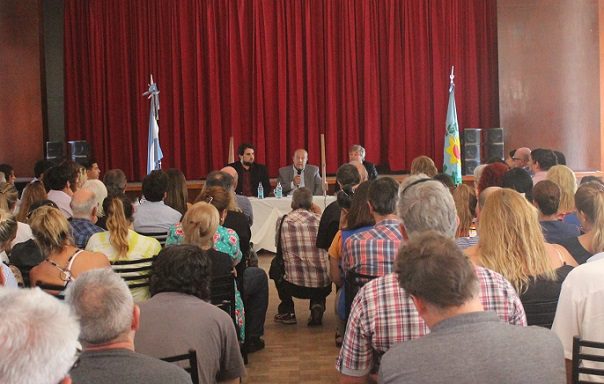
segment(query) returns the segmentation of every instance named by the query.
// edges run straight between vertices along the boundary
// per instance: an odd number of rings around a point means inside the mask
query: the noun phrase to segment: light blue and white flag
[[[159,138],[159,127],[157,122],[158,118],[159,104],[159,91],[156,84],[153,81],[152,74],[150,78],[151,79],[148,90],[143,95],[148,97],[150,101],[149,127],[148,140],[147,175],[152,171],[161,169],[161,162],[163,155],[160,145]]]
[[[443,173],[449,175],[456,186],[462,183],[461,166],[461,156],[459,131],[454,92],[455,86],[453,81],[454,77],[454,67],[452,67],[450,78],[449,95],[449,99],[446,120],[446,127],[444,147],[444,156]]]

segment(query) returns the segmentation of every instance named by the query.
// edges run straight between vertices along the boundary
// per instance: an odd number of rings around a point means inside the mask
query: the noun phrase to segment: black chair
[[[236,317],[235,308],[235,279],[232,273],[217,276],[213,276],[210,283],[211,303],[225,311],[231,318],[236,330],[244,363],[247,364],[248,360],[247,353],[247,349],[243,340],[239,339],[239,328]]]
[[[359,273],[350,270],[345,273],[344,289],[345,299],[345,316],[347,321],[350,314],[352,304],[354,299],[360,288],[368,282],[374,279],[379,276],[368,275]]]
[[[64,285],[60,285],[47,283],[40,281],[36,281],[33,286],[38,287],[42,290],[48,294],[53,296],[60,300],[64,300],[65,296],[64,295],[65,286]]]
[[[131,290],[135,288],[145,287],[149,287],[149,280],[152,270],[152,265],[155,257],[149,258],[134,260],[119,260],[111,261],[112,269],[124,279]]]
[[[188,353],[179,355],[162,358],[161,360],[172,363],[175,363],[187,361],[189,362],[188,367],[183,367],[186,371],[190,373],[193,384],[199,384],[199,376],[196,350],[191,349]],[[183,364],[177,364],[182,367]]]
[[[573,339],[572,373],[572,384],[585,383],[593,383],[590,381],[579,380],[580,374],[586,374],[604,377],[604,364],[602,368],[591,368],[583,366],[584,361],[604,363],[604,342],[598,342],[583,340],[576,335]],[[582,351],[582,347],[593,348],[587,353]],[[599,349],[601,351],[593,350],[595,349]]]
[[[157,240],[158,240],[162,248],[166,246],[165,245],[168,235],[168,232],[141,232],[137,231],[137,233],[143,236],[155,238]]]

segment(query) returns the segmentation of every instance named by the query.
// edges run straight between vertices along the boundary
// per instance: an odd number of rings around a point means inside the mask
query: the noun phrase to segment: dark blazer
[[[363,161],[363,165],[364,165],[368,173],[368,178],[369,180],[373,180],[377,178],[378,174],[377,170],[374,164],[370,162],[366,161]]]
[[[304,170],[304,185],[315,195],[323,195],[322,186],[322,180],[317,166],[307,164]],[[279,176],[278,180],[281,184],[284,196],[293,190],[292,183],[295,177],[293,165],[287,166],[279,169]]]
[[[227,164],[236,170],[238,174],[238,183],[237,187],[235,191],[238,194],[243,194],[243,172],[250,172],[251,187],[250,185],[251,196],[257,196],[257,189],[259,184],[262,183],[264,191],[264,195],[268,196],[272,190],[271,187],[266,166],[262,164],[253,163],[249,171],[246,171],[240,161],[235,161],[237,162]]]

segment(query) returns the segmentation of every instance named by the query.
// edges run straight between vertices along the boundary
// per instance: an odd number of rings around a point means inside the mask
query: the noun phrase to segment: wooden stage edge
[[[187,182],[188,192],[189,196],[188,196],[190,203],[194,200],[200,192],[204,184],[204,180],[191,180]],[[140,197],[142,184],[141,182],[132,182],[127,184],[126,191],[127,195],[132,198]],[[578,183],[584,176],[593,176],[602,177],[604,176],[604,172],[600,171],[578,171],[580,172],[575,172]],[[333,194],[335,183],[335,176],[328,176],[327,180],[329,187],[329,194]],[[409,174],[385,174],[381,176],[389,176],[395,178],[398,182],[402,182]],[[474,181],[473,175],[467,175],[462,178],[464,184],[473,185]],[[276,186],[277,178],[270,179],[272,187]]]

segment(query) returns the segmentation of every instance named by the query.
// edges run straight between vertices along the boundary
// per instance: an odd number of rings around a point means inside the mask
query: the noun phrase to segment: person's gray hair
[[[100,217],[106,216],[102,207],[104,199],[108,196],[108,191],[105,185],[101,180],[96,179],[92,179],[86,181],[81,189],[86,189],[92,191],[95,195],[95,199],[97,206],[97,216]]]
[[[88,344],[100,344],[108,342],[129,331],[131,326],[133,313],[134,301],[129,289],[123,279],[109,268],[90,270],[82,274],[68,286],[66,293],[66,300],[72,307],[80,319],[81,330],[80,339]]]
[[[55,384],[61,381],[68,373],[76,358],[76,352],[79,346],[78,337],[80,329],[78,322],[68,306],[39,289],[18,289],[0,288],[0,338],[2,345],[2,356],[0,360],[0,382],[5,383],[36,384]]]
[[[409,235],[430,230],[434,230],[444,235],[454,238],[457,227],[457,216],[455,204],[452,196],[450,192],[441,182],[431,179],[423,174],[418,174],[406,178],[402,183],[399,190],[398,214],[404,225]]]
[[[292,210],[303,209],[310,210],[313,202],[313,196],[311,191],[308,188],[302,187],[295,190],[292,197],[292,201],[291,206]]]
[[[365,159],[366,152],[364,148],[361,145],[355,144],[350,147],[349,152],[359,152],[360,155],[363,160]]]
[[[86,189],[82,189],[75,192],[80,196],[74,194],[70,203],[74,218],[89,218],[93,210],[97,205],[96,195],[94,191]],[[82,194],[87,194],[87,196],[81,196]],[[87,197],[83,200],[82,197]]]

